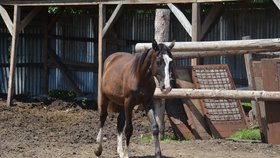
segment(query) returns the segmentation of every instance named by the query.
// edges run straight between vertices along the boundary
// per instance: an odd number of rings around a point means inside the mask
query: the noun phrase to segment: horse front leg
[[[155,115],[156,121],[159,127],[159,139],[162,140],[164,139],[165,123],[164,119],[165,109],[165,100],[161,99],[154,99],[154,103]]]
[[[124,106],[125,121],[125,125],[124,132],[126,139],[123,155],[123,158],[128,158],[129,156],[129,147],[130,139],[132,135],[133,131],[132,118],[133,105],[131,103],[131,98],[129,97],[125,99]]]
[[[159,129],[155,116],[154,106],[154,102],[152,101],[151,101],[145,106],[146,108],[146,112],[151,124],[151,130],[153,135],[153,139],[155,143],[155,157],[157,158],[161,158],[161,151],[159,137]]]
[[[121,158],[125,157],[124,156],[123,147],[123,131],[125,123],[125,117],[124,110],[122,107],[121,109],[118,116],[117,121],[117,129],[118,133],[117,140],[117,151],[120,157]]]

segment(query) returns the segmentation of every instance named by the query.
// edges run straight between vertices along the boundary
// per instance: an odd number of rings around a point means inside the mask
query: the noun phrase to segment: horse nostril
[[[165,86],[163,84],[162,89],[165,89]]]

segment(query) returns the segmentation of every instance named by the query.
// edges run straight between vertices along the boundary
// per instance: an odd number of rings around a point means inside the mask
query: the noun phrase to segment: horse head
[[[168,46],[167,46],[164,44],[156,44],[158,43],[154,40],[152,44],[152,48],[156,51],[157,56],[156,57],[156,61],[155,61],[153,66],[154,71],[153,73],[159,83],[160,89],[162,92],[163,93],[169,93],[171,90],[170,81],[171,75],[170,77],[171,67],[170,69],[172,58],[171,49],[174,47],[175,43],[175,41],[174,41]]]

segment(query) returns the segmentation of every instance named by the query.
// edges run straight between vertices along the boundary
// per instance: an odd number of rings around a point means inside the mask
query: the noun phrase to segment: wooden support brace
[[[123,9],[121,8],[123,8],[123,4],[118,4],[110,18],[106,24],[102,31],[102,37],[104,38],[107,34],[111,28],[117,20],[119,17]]]
[[[280,11],[280,0],[273,0],[273,1]]]
[[[57,67],[61,72],[65,78],[68,82],[69,84],[78,96],[82,96],[83,94],[82,92],[75,83],[73,79],[71,77],[67,70],[67,69],[63,63],[61,61],[59,57],[60,56],[57,56],[54,50],[49,49],[49,52],[48,53],[50,58]]]
[[[179,9],[174,5],[171,3],[169,3],[167,4],[170,9],[172,12],[176,17],[187,32],[190,36],[191,38],[192,36],[192,26],[188,20],[185,16],[180,9]]]
[[[33,8],[26,17],[22,20],[20,24],[21,28],[21,30],[22,32],[24,28],[28,25],[41,9],[40,7],[35,7],[37,8]]]
[[[211,9],[207,15],[201,26],[201,33],[199,39],[200,40],[202,40],[205,36],[209,29],[220,16],[222,11],[223,11],[223,5],[221,4],[215,4]]]
[[[13,25],[12,21],[9,16],[5,8],[1,5],[0,6],[0,13],[9,31],[12,36],[13,32]]]

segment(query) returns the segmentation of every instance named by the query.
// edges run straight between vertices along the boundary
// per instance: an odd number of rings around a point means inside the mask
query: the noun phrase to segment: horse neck
[[[142,77],[146,77],[148,75],[152,75],[151,70],[149,70],[151,67],[154,61],[155,61],[156,55],[155,51],[151,50],[148,50],[144,53],[142,53],[138,56],[136,56],[137,69],[136,72],[137,72],[137,76]]]

